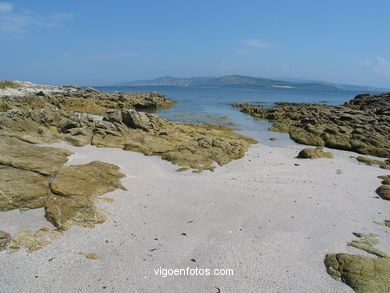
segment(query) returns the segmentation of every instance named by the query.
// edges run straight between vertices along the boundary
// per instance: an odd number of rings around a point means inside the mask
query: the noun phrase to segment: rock
[[[64,149],[48,147],[38,146],[26,143],[16,138],[7,136],[0,136],[0,165],[12,167],[18,169],[35,172],[47,176],[55,173],[58,168],[68,161],[68,157],[73,153]]]
[[[121,114],[123,123],[130,128],[134,128],[136,129],[138,128],[146,131],[150,131],[157,130],[162,120],[157,116],[153,114],[138,112],[132,109],[122,109]]]
[[[329,152],[325,152],[320,148],[306,148],[302,150],[301,150],[298,155],[297,158],[311,159],[322,158],[333,158],[333,154]]]
[[[376,192],[381,198],[386,200],[390,200],[390,184],[384,184],[377,188]]]
[[[50,244],[55,240],[57,240],[63,236],[62,232],[56,230],[52,230],[48,228],[43,228],[36,231],[23,231],[19,232],[12,236],[10,247],[11,251],[20,249],[22,247],[26,247],[28,250],[28,252],[32,252],[42,248]]]
[[[94,260],[98,258],[96,253],[89,253],[84,256],[88,259]]]
[[[10,234],[4,231],[1,231],[0,229],[0,252],[7,249],[8,246],[10,242],[11,238],[10,239]]]
[[[5,211],[24,208],[38,208],[42,207],[49,191],[49,177],[41,175],[37,173],[16,168],[0,165],[0,211]]]
[[[324,261],[327,268],[327,272],[335,279],[343,282],[352,288],[356,293],[365,293],[372,292],[381,293],[390,292],[390,258],[374,258],[361,255],[348,254],[344,253],[340,253],[338,254],[327,254]]]
[[[383,184],[375,190],[377,191],[376,192],[381,198],[386,200],[390,200],[390,175],[384,175],[382,176],[378,176],[378,178],[383,179],[381,183]]]
[[[390,161],[388,160],[383,161],[377,160],[362,156],[358,156],[357,158],[356,156],[356,160],[367,165],[378,165],[380,168],[385,169],[390,169]]]
[[[379,242],[378,235],[373,233],[366,234],[362,233],[353,233],[355,236],[359,238],[358,240],[354,240],[348,243],[347,244],[347,245],[367,252],[368,253],[375,255],[379,257],[390,257],[389,255],[388,255],[384,252],[374,247],[375,245],[379,244]]]
[[[120,178],[123,178],[125,175],[119,172],[119,167],[111,164],[95,161],[84,165],[74,165],[61,167],[57,172],[55,177],[50,184],[51,191],[55,194],[66,197],[79,196],[84,196],[101,195],[112,191],[119,188],[124,188],[120,183]]]
[[[154,110],[162,108],[167,108],[173,105],[173,101],[158,93],[130,93],[108,92],[102,92],[92,89],[84,89],[72,86],[54,87],[47,86],[43,88],[42,87],[29,85],[29,90],[24,90],[22,86],[19,89],[19,94],[9,95],[2,96],[0,100],[0,108],[6,111],[10,109],[31,110],[41,109],[48,105],[58,107],[62,110],[79,112],[100,115],[105,115],[108,110],[113,109],[120,109],[125,108],[141,110]]]
[[[66,197],[54,195],[49,195],[45,203],[46,218],[60,230],[66,230],[70,229],[72,225],[76,225],[89,228],[94,228],[96,224],[102,224],[110,218],[111,214],[105,210],[96,207],[95,203],[98,198],[94,196],[80,196]]]
[[[68,156],[72,154],[71,152],[66,150],[48,147],[43,147],[29,144],[12,137],[0,136],[0,191],[0,211],[4,211],[23,208],[36,208],[43,207],[45,199],[50,191],[49,188],[49,177],[53,174],[68,160]]]
[[[390,93],[385,93],[376,95],[359,95],[349,102],[339,106],[332,106],[317,104],[279,103],[274,107],[268,108],[264,108],[260,106],[247,104],[235,104],[234,107],[240,107],[242,112],[247,113],[255,117],[271,120],[275,123],[269,130],[289,133],[291,138],[298,143],[353,151],[358,153],[382,157],[390,157]]]

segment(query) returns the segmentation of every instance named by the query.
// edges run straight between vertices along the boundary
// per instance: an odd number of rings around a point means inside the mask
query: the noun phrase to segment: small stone
[[[91,259],[94,260],[98,258],[98,257],[96,253],[87,253],[89,254],[85,254],[85,256],[87,259]]]

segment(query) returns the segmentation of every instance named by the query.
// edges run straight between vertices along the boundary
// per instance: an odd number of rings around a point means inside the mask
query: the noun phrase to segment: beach
[[[224,166],[198,174],[188,172],[176,172],[177,166],[156,156],[148,156],[138,153],[108,148],[97,148],[93,146],[76,147],[63,143],[50,145],[68,149],[75,153],[66,164],[84,164],[96,160],[117,165],[126,176],[121,181],[128,191],[118,190],[104,195],[115,200],[111,203],[98,203],[112,213],[110,220],[91,229],[74,226],[60,239],[33,253],[27,253],[24,249],[12,254],[0,253],[0,292],[354,292],[351,288],[327,275],[324,263],[324,254],[341,252],[369,254],[345,245],[354,238],[352,232],[377,233],[381,241],[378,247],[390,252],[390,237],[387,227],[378,225],[372,221],[382,221],[389,216],[387,202],[379,199],[374,190],[381,184],[377,176],[389,173],[384,170],[357,162],[352,152],[326,149],[334,154],[334,159],[303,160],[295,158],[303,146],[271,147],[258,144],[252,145],[245,156]],[[3,229],[9,232],[53,226],[45,220],[43,209],[37,209],[24,212],[14,211],[0,213],[0,221]],[[200,268],[207,269],[233,269],[234,276],[157,276],[154,270],[161,268],[172,269]],[[88,259],[85,254],[96,253],[96,259]]]

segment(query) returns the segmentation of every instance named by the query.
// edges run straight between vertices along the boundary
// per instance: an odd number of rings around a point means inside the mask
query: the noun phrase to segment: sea
[[[173,122],[200,123],[212,123],[227,126],[233,128],[236,132],[253,137],[262,144],[273,146],[287,146],[296,144],[290,139],[288,134],[272,132],[267,129],[272,126],[272,122],[266,120],[255,118],[241,112],[239,108],[230,106],[235,103],[255,103],[269,108],[279,102],[317,103],[329,105],[338,105],[350,100],[361,92],[331,88],[290,88],[247,86],[141,86],[128,87],[124,86],[108,86],[106,87],[94,87],[100,91],[137,92],[158,92],[165,95],[169,98],[176,101],[175,105],[168,109],[163,109],[156,112],[159,116]],[[275,138],[278,140],[270,140],[270,138]]]

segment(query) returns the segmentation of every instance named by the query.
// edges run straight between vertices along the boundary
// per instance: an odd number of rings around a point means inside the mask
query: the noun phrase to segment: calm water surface
[[[247,102],[254,103],[259,103],[266,107],[270,107],[277,102],[288,102],[319,103],[331,105],[336,105],[341,104],[351,99],[361,92],[332,89],[285,88],[263,87],[252,87],[248,86],[244,87],[233,86],[217,87],[189,87],[167,86],[138,86],[130,88],[126,87],[112,87],[97,87],[98,90],[105,91],[140,92],[146,92],[157,91],[178,102],[171,108],[158,111],[158,116],[172,121],[198,123],[214,123],[228,126],[233,128],[238,132],[253,137],[263,144],[279,146],[290,145],[294,144],[287,134],[283,134],[272,132],[267,130],[272,124],[268,121],[254,118],[246,114],[241,113],[238,108],[233,108],[230,104]],[[269,141],[270,137],[277,137],[278,141]]]

